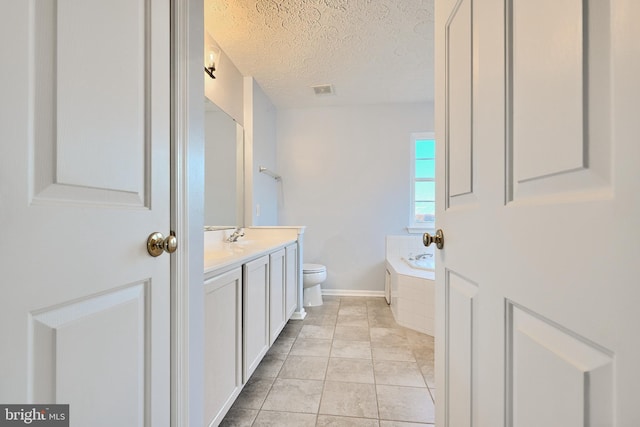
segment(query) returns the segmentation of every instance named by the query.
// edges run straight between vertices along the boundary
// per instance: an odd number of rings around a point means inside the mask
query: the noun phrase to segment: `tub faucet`
[[[242,237],[246,234],[244,232],[241,228],[237,228],[226,240],[228,242],[237,242],[238,238]]]

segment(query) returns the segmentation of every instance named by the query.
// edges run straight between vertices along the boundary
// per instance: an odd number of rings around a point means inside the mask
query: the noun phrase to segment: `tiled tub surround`
[[[325,296],[324,306],[309,307],[307,317],[301,321],[289,321],[242,391],[220,426],[254,426],[303,427],[307,426],[366,427],[406,427],[433,426],[434,420],[434,344],[433,337],[402,327],[396,323],[383,297],[347,297]]]
[[[422,235],[410,236],[386,236],[386,267],[389,275],[388,279],[391,287],[391,310],[396,321],[401,325],[429,335],[434,335],[435,293],[435,271],[410,267],[405,260],[409,258],[414,258],[421,254],[433,255],[433,246],[428,248],[422,245]]]

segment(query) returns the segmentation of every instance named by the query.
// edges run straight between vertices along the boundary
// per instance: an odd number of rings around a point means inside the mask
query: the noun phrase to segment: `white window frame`
[[[410,201],[409,224],[406,230],[410,233],[422,233],[426,231],[431,231],[435,230],[435,222],[416,223],[415,218],[415,183],[417,180],[415,176],[416,148],[416,140],[429,139],[435,140],[435,132],[417,132],[411,134],[410,143],[411,144],[410,151],[410,174],[409,178],[410,194]],[[435,175],[433,180],[435,183]],[[424,179],[420,179],[421,182]]]

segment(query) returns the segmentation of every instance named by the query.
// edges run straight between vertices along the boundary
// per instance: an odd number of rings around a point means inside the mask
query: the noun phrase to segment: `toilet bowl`
[[[323,304],[321,285],[326,279],[327,275],[325,266],[318,264],[303,264],[303,305],[306,307],[319,306]]]

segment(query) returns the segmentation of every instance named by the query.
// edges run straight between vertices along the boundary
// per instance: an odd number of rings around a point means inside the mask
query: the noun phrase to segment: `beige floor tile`
[[[434,402],[435,404],[436,396],[436,389],[434,388],[429,387],[429,391],[432,399]]]
[[[295,356],[291,354],[285,361],[281,370],[278,376],[280,378],[306,379],[317,380],[324,380],[327,369],[328,357]]]
[[[380,420],[389,420],[424,423],[434,423],[434,405],[427,388],[402,387],[398,386],[381,385],[377,385],[376,389],[379,408],[379,412]]]
[[[370,333],[372,345],[381,346],[403,346],[407,347],[408,343],[407,339],[404,335],[403,331],[399,329],[390,328],[370,327]]]
[[[369,316],[372,317],[388,317],[392,319],[393,319],[393,314],[390,310],[389,306],[374,305],[368,304],[367,307],[367,311]]]
[[[346,314],[348,315],[338,315],[337,320],[336,326],[343,326],[362,327],[369,328],[369,322],[367,316],[362,314],[358,315],[352,315]]]
[[[346,305],[346,306],[341,304],[338,314],[339,316],[350,315],[362,315],[366,316],[367,314],[367,306],[365,305]]]
[[[265,378],[251,377],[234,403],[232,407],[242,409],[254,409],[259,410],[261,407],[275,379],[273,378]]]
[[[231,408],[228,412],[220,424],[220,427],[250,427],[258,414],[258,410],[253,410],[237,408]]]
[[[383,297],[347,297],[325,296],[323,306],[308,307],[306,319],[289,321],[224,419],[220,426],[337,427],[433,427],[435,387],[434,374],[434,338],[398,325]]]
[[[278,338],[291,338],[295,339],[300,331],[303,325],[302,321],[289,321],[285,326],[281,332]]]
[[[338,300],[325,300],[323,296],[323,304],[321,308],[326,311],[333,311],[337,312],[340,306],[340,301]]]
[[[360,341],[355,342],[351,341],[333,340],[331,351],[331,357],[349,358],[366,359],[370,359],[372,358],[370,342]]]
[[[289,353],[294,342],[295,342],[295,338],[285,338],[281,336],[278,337],[269,350],[269,353],[285,354]]]
[[[425,381],[429,387],[435,387],[435,378],[434,359],[434,355],[432,354],[427,357],[421,357],[420,355],[416,357],[416,359],[418,366],[422,373]]]
[[[378,418],[378,407],[376,399],[376,393],[374,384],[347,383],[343,382],[326,381],[322,397],[319,414],[347,416],[366,418]]]
[[[335,329],[334,335],[334,339],[342,340],[357,341],[370,341],[369,329],[368,327],[354,326],[344,326],[338,325]]]
[[[374,359],[373,364],[376,384],[392,385],[418,387],[427,387],[421,372],[418,367],[417,363],[413,362],[378,360]]]
[[[369,316],[368,319],[369,325],[372,327],[386,328],[401,329],[402,327],[398,324],[397,324],[392,316]]]
[[[377,419],[358,418],[346,417],[333,416],[325,415],[318,415],[316,427],[379,427],[379,423]]]
[[[434,337],[408,328],[404,328],[405,335],[408,339],[411,346],[423,346],[433,348],[435,342]]]
[[[389,304],[387,304],[386,299],[383,297],[372,297],[370,298],[366,298],[366,303],[368,307],[380,307],[384,308],[389,309]]]
[[[315,414],[297,413],[288,412],[266,411],[263,410],[259,412],[252,427],[314,427],[316,424],[316,420],[317,416]]]
[[[283,354],[269,353],[264,356],[262,360],[252,375],[252,377],[271,378],[276,378],[287,356]]]
[[[435,350],[435,346],[433,343],[423,342],[418,342],[412,341],[409,337],[408,342],[409,346],[416,355],[421,355],[427,358],[431,354],[433,354]]]
[[[298,339],[332,339],[333,337],[335,326],[329,326],[309,325],[305,324],[302,328],[298,336]]]
[[[416,347],[409,344],[409,348],[410,347],[416,359],[420,359],[429,360],[429,362],[432,366],[435,356],[435,349],[426,347]]]
[[[366,298],[360,297],[340,297],[340,303],[341,307],[352,306],[366,306],[367,304]]]
[[[332,340],[324,339],[326,340],[310,339],[297,339],[294,343],[291,350],[289,354],[299,356],[309,356],[328,357],[330,353],[331,349]]]
[[[304,308],[310,316],[318,315],[336,315],[338,311],[340,306],[339,302],[327,301],[320,306],[308,307]],[[306,322],[306,317],[305,320]]]
[[[373,365],[371,360],[359,359],[337,358],[332,357],[329,360],[326,377],[326,381],[338,381],[374,384],[374,378]]]
[[[305,318],[305,325],[331,326],[336,326],[337,316],[336,314],[322,314],[324,315],[306,316],[309,318]]]
[[[407,361],[416,362],[413,351],[409,348],[404,346],[386,346],[372,345],[372,353],[373,359],[379,360],[402,361]]]
[[[323,387],[323,381],[278,378],[275,381],[262,407],[263,410],[292,412],[311,413],[317,413],[320,403]]]

